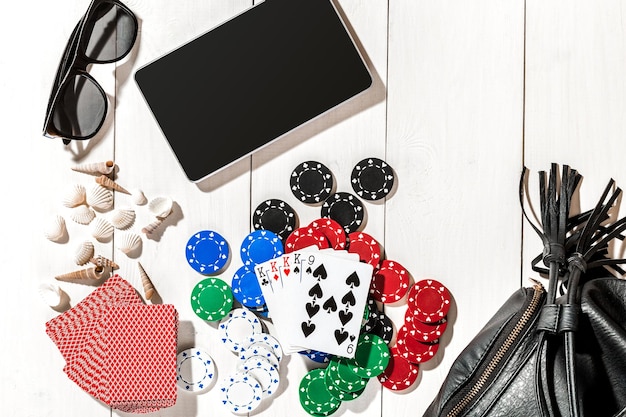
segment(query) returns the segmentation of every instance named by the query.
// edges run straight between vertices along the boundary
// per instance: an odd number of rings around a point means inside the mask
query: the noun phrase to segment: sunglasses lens
[[[96,62],[101,61],[110,61],[119,59],[127,54],[132,47],[135,41],[138,29],[136,19],[125,9],[113,3],[103,2],[95,8],[87,21],[83,38],[87,43],[84,50],[87,57]]]
[[[94,135],[101,126],[104,120],[106,114],[107,100],[103,92],[95,82],[88,77],[81,75],[77,75],[67,80],[64,85],[52,115],[51,123],[55,130],[61,135],[65,137],[88,138]]]

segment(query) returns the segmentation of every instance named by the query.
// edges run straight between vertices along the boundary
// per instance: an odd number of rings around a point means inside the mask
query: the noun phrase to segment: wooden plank
[[[437,393],[451,363],[486,321],[519,285],[521,224],[517,196],[517,184],[522,156],[523,52],[523,2],[437,2],[390,3],[388,98],[387,160],[397,173],[398,188],[386,204],[385,243],[388,258],[397,260],[409,270],[414,281],[429,278],[438,280],[449,288],[453,297],[449,327],[441,341],[440,350],[434,358],[421,366],[421,375],[410,393],[398,394],[384,390],[382,415],[421,415]],[[398,327],[402,325],[406,303],[385,309]]]

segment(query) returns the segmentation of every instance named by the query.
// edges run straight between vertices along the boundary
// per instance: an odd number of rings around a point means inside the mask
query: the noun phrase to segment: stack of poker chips
[[[364,333],[359,336],[354,358],[333,357],[325,368],[317,368],[306,373],[299,385],[299,398],[301,405],[306,412],[313,416],[329,416],[338,410],[343,401],[348,401],[358,398],[365,390],[369,380],[378,376],[387,368],[390,358],[390,352],[386,342],[376,335]]]
[[[152,412],[174,405],[177,397],[175,368],[178,324],[178,314],[173,305],[145,305],[132,286],[118,275],[114,275],[74,307],[46,323],[46,332],[57,346],[67,362],[63,370],[68,377],[88,393],[111,407],[125,412],[142,413]]]
[[[221,380],[218,386],[222,405],[234,414],[246,414],[252,412],[277,393],[280,383],[279,368],[283,353],[280,343],[271,335],[264,332],[263,325],[252,311],[242,307],[233,309],[229,314],[220,321],[218,328],[221,341],[232,352],[238,355],[239,360],[236,368]]]
[[[441,283],[433,279],[424,279],[414,284],[409,290],[407,296],[407,308],[403,325],[398,329],[395,345],[390,349],[391,357],[388,367],[378,378],[382,385],[390,390],[399,391],[407,389],[416,381],[419,370],[419,364],[429,361],[434,357],[440,346],[440,339],[447,327],[447,314],[450,308],[451,296],[449,290]]]

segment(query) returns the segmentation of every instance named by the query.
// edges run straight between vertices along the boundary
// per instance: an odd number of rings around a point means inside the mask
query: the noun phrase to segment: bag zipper
[[[471,387],[462,398],[446,415],[446,417],[458,417],[463,410],[478,396],[502,361],[516,344],[520,335],[522,335],[529,324],[540,309],[545,291],[543,285],[539,282],[531,278],[534,283],[533,287],[534,291],[530,301],[506,338],[499,346],[488,362],[484,370],[478,375],[474,377],[475,381]]]

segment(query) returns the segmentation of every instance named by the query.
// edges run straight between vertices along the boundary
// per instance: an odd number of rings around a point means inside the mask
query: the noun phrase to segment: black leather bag
[[[525,216],[543,240],[544,250],[533,262],[533,269],[549,280],[547,289],[537,280],[532,287],[520,289],[511,296],[455,360],[438,394],[423,417],[580,417],[626,417],[626,280],[614,277],[625,274],[619,265],[626,261],[609,257],[611,245],[624,239],[622,233],[626,227],[626,218],[611,222],[621,191],[610,181],[595,209],[569,217],[571,200],[581,178],[577,172],[564,165],[560,186],[557,177],[558,168],[553,164],[548,180],[545,172],[540,172],[541,225],[531,221],[525,208],[524,197],[527,192],[526,168],[520,182],[520,198]]]

